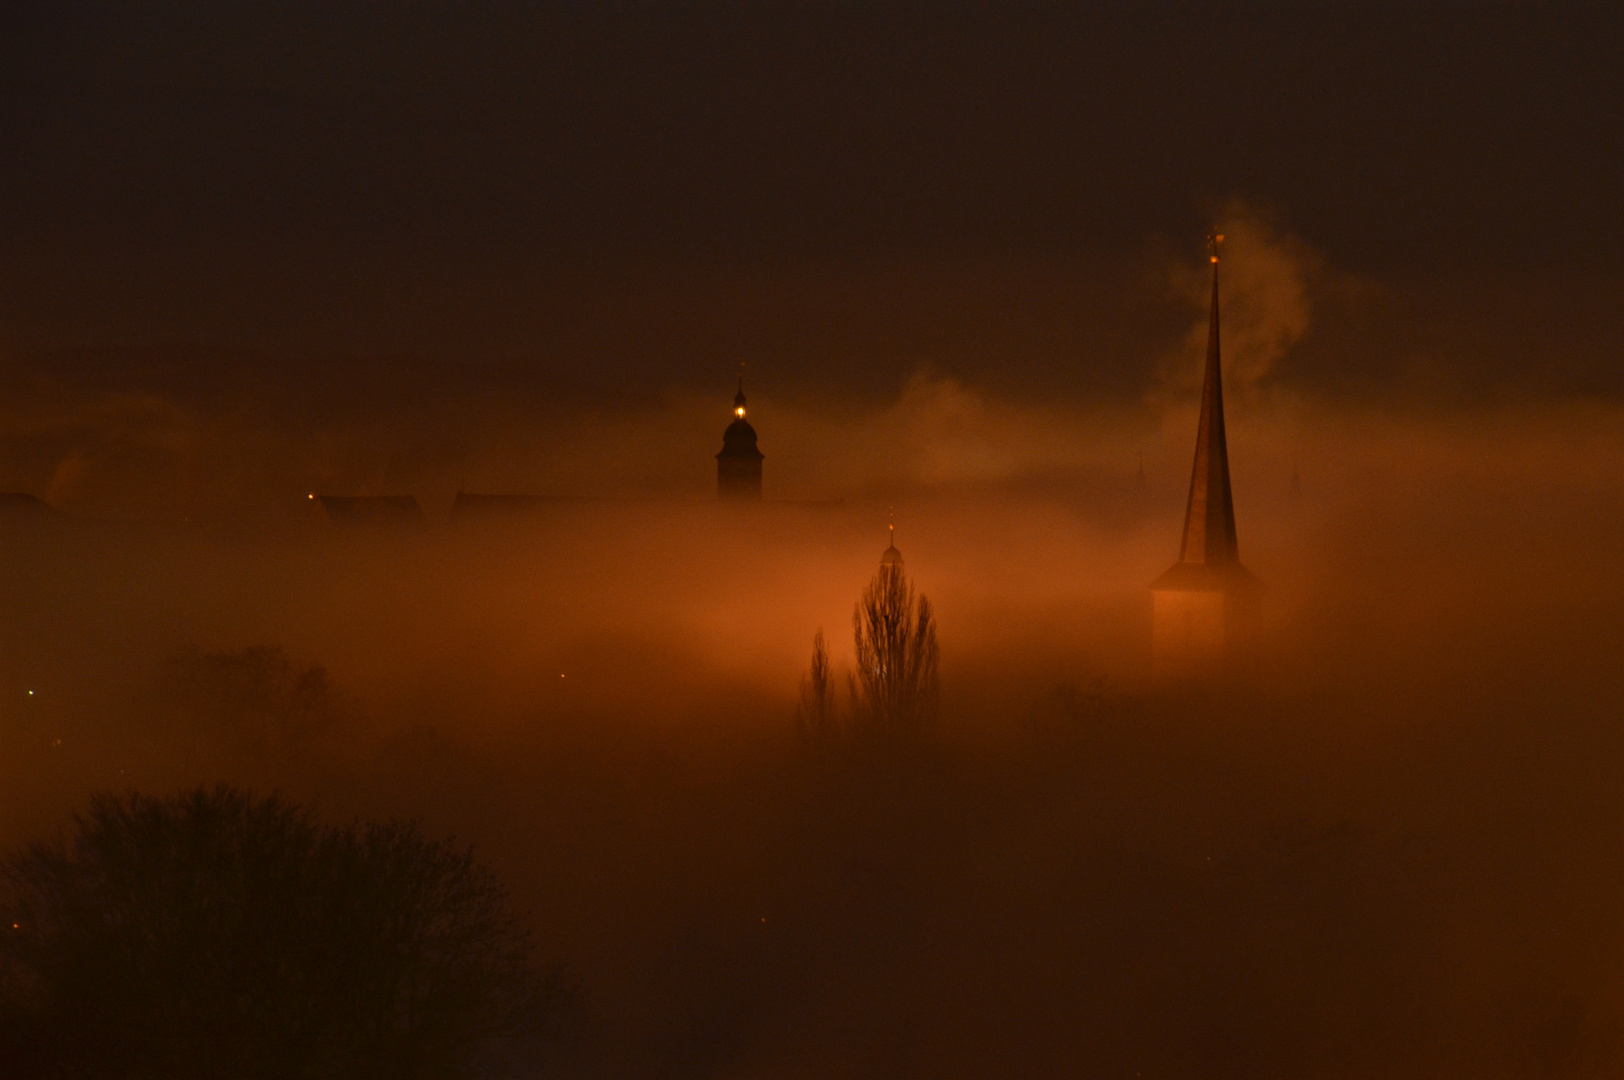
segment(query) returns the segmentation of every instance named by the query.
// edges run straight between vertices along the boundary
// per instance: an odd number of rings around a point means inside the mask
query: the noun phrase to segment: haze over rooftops
[[[15,513],[54,513],[54,509],[34,495],[24,492],[0,492],[0,512]]]
[[[426,519],[414,496],[405,494],[381,496],[353,496],[311,495],[321,503],[334,524],[349,526],[401,525],[423,523]]]

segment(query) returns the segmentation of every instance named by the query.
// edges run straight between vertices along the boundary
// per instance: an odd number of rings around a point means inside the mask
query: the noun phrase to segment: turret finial
[[[888,509],[888,547],[882,554],[881,567],[890,565],[901,566],[903,561],[901,554],[894,544],[894,506]]]

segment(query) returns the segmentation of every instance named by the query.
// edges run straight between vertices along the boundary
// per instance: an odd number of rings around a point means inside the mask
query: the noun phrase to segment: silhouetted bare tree
[[[797,711],[798,732],[804,740],[817,744],[828,744],[836,735],[838,726],[835,710],[832,670],[822,628],[814,636],[812,655],[809,669],[800,686],[800,699]]]
[[[889,737],[916,733],[935,720],[939,701],[938,654],[935,623],[929,599],[916,594],[899,561],[882,565],[854,609],[853,619],[857,669],[851,683],[856,719],[876,733]]]
[[[425,838],[413,825],[399,823],[322,827],[292,804],[221,787],[162,800],[138,795],[97,797],[76,821],[71,843],[38,844],[14,856],[6,866],[0,973],[0,1055],[14,1063],[10,1076],[189,1077],[452,1077],[464,1074],[493,1040],[538,1032],[559,996],[552,981],[531,969],[527,937],[508,909],[504,889],[464,846]]]

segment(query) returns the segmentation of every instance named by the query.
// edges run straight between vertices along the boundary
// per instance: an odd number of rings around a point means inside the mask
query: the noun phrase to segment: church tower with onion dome
[[[758,448],[756,431],[746,419],[746,398],[743,390],[741,374],[734,404],[734,419],[725,431],[723,448],[717,455],[717,492],[720,499],[762,499],[762,463],[764,456]]]
[[[1211,301],[1207,354],[1193,466],[1179,560],[1150,586],[1152,595],[1152,672],[1163,678],[1198,678],[1223,674],[1244,652],[1261,585],[1240,562],[1227,452],[1221,380],[1219,294],[1219,251],[1223,236],[1210,237]]]

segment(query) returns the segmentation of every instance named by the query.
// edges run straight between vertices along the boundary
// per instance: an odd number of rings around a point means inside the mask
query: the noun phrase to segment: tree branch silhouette
[[[882,564],[852,612],[857,671],[850,677],[856,724],[880,737],[890,739],[918,735],[936,721],[939,705],[938,650],[935,619],[929,599],[915,592],[900,563]]]

